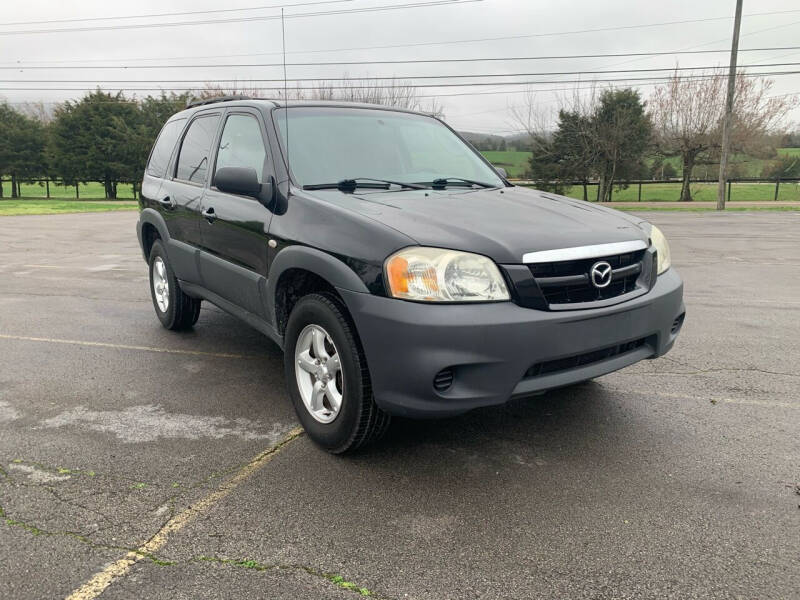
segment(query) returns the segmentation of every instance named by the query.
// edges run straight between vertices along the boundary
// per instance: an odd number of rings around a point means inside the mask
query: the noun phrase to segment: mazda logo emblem
[[[597,288],[605,288],[611,283],[612,277],[612,266],[607,262],[601,261],[592,265],[589,273],[592,284]]]

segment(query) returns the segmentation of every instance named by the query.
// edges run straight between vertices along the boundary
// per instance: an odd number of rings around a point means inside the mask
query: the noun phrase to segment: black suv
[[[377,106],[339,103],[285,103],[264,100],[224,99],[195,104],[168,119],[152,151],[141,188],[138,236],[150,273],[152,298],[158,318],[167,329],[189,329],[197,320],[204,299],[261,330],[285,351],[285,377],[298,417],[312,439],[331,452],[345,452],[381,436],[391,416],[442,417],[594,378],[644,359],[663,355],[672,347],[683,321],[682,281],[670,264],[669,248],[661,231],[643,220],[593,204],[514,186],[447,125],[431,116]]]

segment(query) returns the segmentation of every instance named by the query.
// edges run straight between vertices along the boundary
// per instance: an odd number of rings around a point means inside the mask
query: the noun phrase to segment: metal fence
[[[88,181],[68,185],[59,180],[47,178],[25,179],[17,179],[18,192],[16,196],[11,189],[12,179],[3,176],[0,180],[0,198],[8,199],[13,197],[28,198],[63,199],[108,199],[103,182],[99,181]],[[138,182],[117,182],[117,199],[137,199],[139,186]]]
[[[19,198],[71,199],[108,199],[102,182],[84,182],[77,184],[64,185],[60,180],[42,178],[38,179],[18,180],[17,184],[20,189]],[[782,185],[793,185],[791,200],[800,200],[800,178],[765,179],[761,178],[732,178],[727,181],[727,199],[731,200],[733,188],[739,184],[758,184],[767,187],[763,196],[755,199],[760,201],[769,200],[778,201]],[[611,192],[613,201],[615,192],[619,196],[621,188],[636,189],[635,198],[625,200],[643,202],[643,187],[668,184],[674,187],[674,201],[679,200],[681,179],[666,179],[664,180],[636,180],[616,182]],[[583,198],[596,202],[599,198],[599,182],[593,180],[564,182],[537,182],[526,180],[515,180],[514,183],[526,187],[540,187],[544,185],[557,185],[573,188],[583,188]],[[139,185],[135,182],[118,182],[117,199],[137,199]],[[12,198],[10,178],[0,178],[0,198]],[[692,179],[689,184],[718,184],[717,180],[707,179]],[[630,191],[626,191],[625,196],[631,196]]]
[[[793,184],[797,186],[800,182],[800,178],[783,178],[777,179],[755,178],[731,178],[726,181],[728,202],[732,197],[732,188],[738,184],[756,184],[766,186],[770,191],[765,190],[764,198],[758,198],[759,201],[771,200],[778,201],[782,184]],[[539,182],[527,180],[515,180],[514,184],[526,187],[558,186],[572,188],[578,187],[583,189],[583,198],[589,201],[599,201],[599,182],[594,180],[563,182]],[[615,190],[619,193],[622,188],[634,188],[636,192],[636,198],[628,201],[635,201],[642,202],[643,186],[669,184],[675,188],[674,201],[678,201],[680,194],[681,179],[615,181],[611,193],[612,202]],[[704,184],[718,185],[718,179],[691,179],[689,185]],[[792,194],[797,196],[796,200],[800,200],[800,187]],[[593,187],[597,189],[589,191]]]

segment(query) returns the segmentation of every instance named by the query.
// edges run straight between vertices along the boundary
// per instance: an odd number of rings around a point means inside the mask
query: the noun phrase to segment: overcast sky
[[[282,77],[279,66],[141,69],[134,66],[280,62],[281,28],[280,20],[220,21],[280,15],[280,0],[140,0],[134,3],[93,0],[4,0],[0,30],[0,67],[16,67],[0,70],[0,96],[13,103],[31,100],[53,101],[81,97],[84,91],[46,90],[9,90],[13,88],[154,88],[173,89],[223,79],[244,82]],[[286,18],[287,61],[297,62],[491,58],[713,49],[730,48],[735,0],[680,0],[659,2],[576,0],[549,2],[529,0],[464,1],[450,5],[382,11]],[[289,66],[288,77],[378,76],[408,78],[426,75],[456,75],[519,74],[503,81],[565,81],[536,85],[538,102],[553,107],[560,91],[592,78],[647,77],[653,73],[628,73],[597,75],[535,75],[542,72],[658,68],[726,65],[728,55],[716,54],[645,57],[371,65]],[[517,128],[508,109],[522,100],[525,86],[486,85],[471,87],[427,87],[419,90],[420,95],[438,95],[449,123],[462,130],[508,133]],[[800,45],[800,4],[795,0],[745,0],[740,49]],[[392,5],[429,3],[437,0],[285,0],[286,15],[353,10]],[[754,65],[749,71],[800,71],[800,49],[740,53],[739,64]],[[774,77],[773,95],[800,92],[799,74]],[[192,20],[211,21],[207,24],[169,27],[138,27],[149,24]],[[128,16],[191,11],[195,14],[149,18],[118,18]],[[85,29],[120,25],[137,27],[110,31]],[[264,9],[200,14],[215,10],[260,7]],[[635,82],[646,98],[654,87]],[[700,19],[705,21],[642,27],[653,24]],[[757,67],[768,63],[795,63],[799,66]],[[84,29],[80,31],[32,33],[48,29]],[[56,66],[85,68],[31,69],[26,67]],[[478,76],[465,82],[496,82]],[[138,81],[142,83],[107,83],[112,80]],[[125,91],[139,96],[157,92]],[[114,66],[110,69],[91,69],[86,66]],[[448,83],[465,83],[464,79],[450,79]],[[69,22],[40,23],[65,19]]]

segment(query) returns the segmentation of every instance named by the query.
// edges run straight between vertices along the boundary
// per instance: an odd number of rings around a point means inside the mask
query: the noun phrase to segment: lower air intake
[[[444,392],[452,386],[454,378],[454,374],[451,368],[445,368],[436,374],[433,381],[433,387],[438,392]]]

